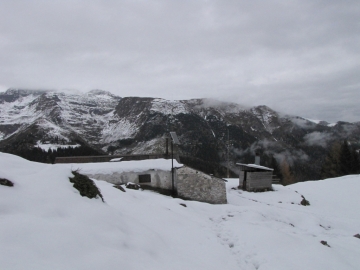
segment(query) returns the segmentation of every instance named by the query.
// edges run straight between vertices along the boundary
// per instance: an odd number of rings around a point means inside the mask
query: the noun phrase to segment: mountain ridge
[[[229,156],[230,170],[236,171],[236,162],[252,162],[254,153],[259,151],[263,156],[262,163],[266,166],[280,166],[284,160],[289,164],[298,181],[319,179],[321,165],[330,147],[334,142],[346,139],[359,148],[360,123],[337,122],[334,126],[323,121],[315,122],[302,117],[282,114],[264,105],[251,107],[209,99],[171,100],[148,97],[119,97],[103,90],[95,90],[85,93],[66,93],[58,91],[10,89],[0,94],[0,150],[11,152],[9,144],[14,143],[21,133],[29,133],[29,136],[19,136],[23,138],[33,138],[26,145],[36,145],[37,140],[43,143],[62,142],[66,144],[86,144],[110,154],[161,153],[165,152],[165,136],[170,131],[176,131],[181,141],[178,151],[182,159],[195,167],[220,176],[224,174],[224,168],[227,164],[227,156]]]

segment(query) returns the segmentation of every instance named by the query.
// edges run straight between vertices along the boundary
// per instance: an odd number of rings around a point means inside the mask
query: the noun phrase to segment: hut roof
[[[171,159],[147,159],[149,160],[129,161],[111,162],[89,163],[77,163],[57,164],[57,166],[65,166],[70,167],[74,170],[78,170],[86,174],[111,174],[114,172],[120,173],[125,172],[140,172],[148,170],[158,170],[171,171]],[[183,165],[174,160],[174,167],[182,167]]]
[[[260,171],[273,171],[273,169],[271,168],[266,167],[255,164],[248,164],[236,163],[237,166],[240,166],[240,170],[243,171],[255,171],[253,170]]]

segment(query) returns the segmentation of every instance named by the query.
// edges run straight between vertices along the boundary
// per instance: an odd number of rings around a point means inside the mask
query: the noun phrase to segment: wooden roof
[[[271,168],[266,167],[255,164],[248,164],[236,163],[237,166],[240,166],[240,170],[243,171],[273,171],[273,169]]]

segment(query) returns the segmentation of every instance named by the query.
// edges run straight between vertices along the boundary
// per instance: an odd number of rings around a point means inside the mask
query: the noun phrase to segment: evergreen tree
[[[351,153],[352,155],[352,159],[351,170],[352,174],[359,174],[360,172],[360,162],[359,153],[355,150],[353,149]]]
[[[359,154],[355,150],[350,147],[346,139],[342,144],[338,143],[335,143],[329,152],[322,167],[321,174],[321,179],[337,177],[350,174],[356,174],[360,173],[360,165]]]
[[[352,173],[352,171],[353,157],[347,141],[345,139],[341,146],[339,162],[340,162],[340,174],[343,175],[347,175]]]
[[[337,177],[341,175],[340,162],[341,145],[338,143],[334,143],[326,157],[323,165],[321,171],[321,178],[323,179]]]

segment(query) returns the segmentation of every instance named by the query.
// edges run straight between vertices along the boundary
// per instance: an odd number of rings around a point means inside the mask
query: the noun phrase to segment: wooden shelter
[[[240,166],[239,183],[239,188],[248,191],[265,191],[272,190],[272,177],[273,169],[262,166],[255,164],[244,164],[238,163],[235,165]]]

